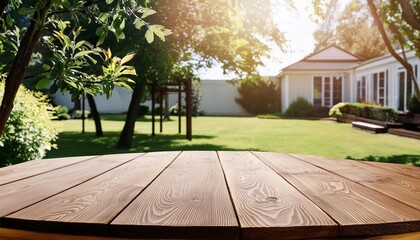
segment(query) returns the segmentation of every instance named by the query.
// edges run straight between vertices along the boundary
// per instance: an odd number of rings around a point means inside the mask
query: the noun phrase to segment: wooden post
[[[181,131],[181,119],[182,105],[181,100],[182,102],[182,81],[178,79],[177,82],[178,80],[178,132],[180,135]]]
[[[163,89],[161,86],[160,91],[160,133],[162,133],[163,129]]]
[[[192,81],[191,79],[187,79],[186,81],[185,79],[186,93],[186,119],[187,117],[186,124],[187,125],[186,128],[187,128],[186,135],[187,138],[190,142],[192,139]]]
[[[156,136],[155,135],[155,84],[153,81],[152,86],[151,94],[152,102],[152,137]]]
[[[85,93],[83,90],[82,97],[82,133],[85,133]]]

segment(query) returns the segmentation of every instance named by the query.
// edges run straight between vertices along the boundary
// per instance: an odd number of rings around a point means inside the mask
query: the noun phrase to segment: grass
[[[151,138],[151,123],[149,118],[137,121],[133,141],[133,148],[122,150],[115,147],[124,124],[124,116],[118,115],[114,116],[104,116],[102,121],[105,137],[96,138],[93,120],[86,120],[86,133],[81,134],[81,120],[69,120],[61,122],[64,130],[60,134],[60,138],[57,143],[59,148],[48,153],[46,158],[86,155],[108,154],[115,153],[184,150],[233,150],[237,151],[248,150],[307,154],[338,158],[365,159],[373,161],[394,162],[416,165],[420,165],[420,140],[413,139],[387,134],[373,134],[352,128],[350,124],[338,123],[326,120],[265,119],[249,117],[198,117],[193,119],[193,141],[185,140],[185,119],[182,119],[182,134],[178,134],[178,122],[175,117],[170,121],[164,122],[163,133],[159,133],[159,123],[156,123],[156,136]]]

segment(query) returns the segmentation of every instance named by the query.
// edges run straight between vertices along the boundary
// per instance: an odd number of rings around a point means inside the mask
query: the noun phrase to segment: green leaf
[[[136,54],[137,53],[132,53],[128,54],[124,57],[122,58],[121,63],[122,65],[128,62],[133,59]]]
[[[43,64],[43,67],[42,65],[43,70],[47,71],[51,69],[51,66],[47,65],[48,64]]]
[[[101,13],[98,18],[101,22],[106,22],[108,19],[108,14],[106,13]]]
[[[77,42],[75,46],[76,49],[80,48],[82,45],[86,43],[86,41],[84,40]]]
[[[65,80],[66,83],[72,87],[78,89],[77,85],[73,82],[68,80]]]
[[[118,35],[118,39],[122,40],[125,39],[125,35],[124,32],[120,32]]]
[[[87,51],[81,51],[75,54],[74,57],[75,58],[81,57],[82,56],[91,54],[93,51],[89,50],[85,50]]]
[[[104,35],[105,29],[102,25],[101,27],[98,27],[95,32],[96,36],[102,36],[103,33]]]
[[[164,42],[165,42],[165,37],[164,33],[161,29],[157,28],[154,28],[153,31],[156,35],[157,36]]]
[[[6,23],[9,24],[7,25],[11,27],[13,25],[13,21],[9,13],[6,18]]]
[[[86,55],[87,58],[94,64],[98,63],[97,62],[96,60],[89,55]]]
[[[36,11],[38,10],[35,8],[28,8],[24,7],[22,8],[17,12],[21,15],[28,14],[32,14]]]
[[[119,73],[122,75],[137,75],[135,69],[127,69],[121,72]]]
[[[120,28],[121,30],[125,28],[125,19],[123,19],[120,25]]]
[[[146,9],[148,8],[144,9],[144,11],[142,15],[142,19],[146,18],[147,17],[156,13],[156,11],[152,9]]]
[[[109,4],[113,3],[114,0],[106,0],[106,3]]]
[[[133,91],[132,87],[126,83],[124,82],[116,82],[115,85],[122,87],[130,91]]]
[[[146,32],[145,36],[147,41],[149,44],[153,42],[154,40],[154,34],[152,29],[150,27]]]
[[[38,82],[36,86],[36,89],[44,89],[51,83],[52,79],[45,78],[47,79],[43,79]]]
[[[145,25],[144,22],[138,19],[135,19],[134,24],[136,29],[140,29]]]

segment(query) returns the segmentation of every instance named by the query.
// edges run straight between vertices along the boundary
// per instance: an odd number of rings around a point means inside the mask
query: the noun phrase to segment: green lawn
[[[261,119],[250,117],[201,117],[193,118],[193,138],[191,142],[185,139],[185,118],[182,123],[183,133],[178,135],[178,121],[174,117],[172,121],[164,122],[163,134],[159,133],[159,123],[156,124],[157,135],[152,139],[151,134],[151,123],[149,118],[137,122],[135,135],[132,149],[119,150],[115,146],[124,123],[124,116],[118,115],[116,116],[105,116],[102,121],[105,137],[96,139],[94,132],[94,124],[92,120],[86,120],[86,134],[81,134],[81,120],[73,120],[61,121],[63,130],[58,141],[58,150],[53,150],[47,154],[47,158],[83,155],[89,155],[131,152],[141,152],[179,150],[246,150],[309,154],[331,157],[373,160],[387,162],[396,162],[420,165],[420,140],[413,139],[387,134],[373,134],[352,128],[350,124],[338,123],[326,120]]]

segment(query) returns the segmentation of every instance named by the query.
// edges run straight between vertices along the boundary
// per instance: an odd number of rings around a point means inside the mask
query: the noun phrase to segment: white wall
[[[236,103],[235,98],[240,97],[237,88],[233,84],[229,84],[226,80],[201,80],[202,88],[202,98],[200,106],[200,110],[204,111],[205,115],[241,116],[245,116],[249,115],[240,105]],[[113,94],[109,100],[104,96],[96,96],[95,98],[99,113],[122,113],[127,112],[132,94],[131,92],[120,87],[116,87],[113,92]],[[64,96],[59,92],[54,95],[55,103],[59,105],[63,105],[71,109],[75,106],[71,101],[70,96],[67,92]],[[170,93],[169,98],[169,105],[170,107],[177,103],[178,99],[177,93]],[[143,105],[148,105],[151,109],[151,101],[146,101]],[[185,96],[183,93],[182,100],[184,105]],[[86,109],[90,109],[86,99]],[[159,106],[157,102],[155,106]]]
[[[107,99],[105,95],[99,95],[94,97],[99,113],[120,113],[127,112],[129,104],[131,99],[132,93],[124,88],[119,87],[115,87],[112,94],[111,98]],[[62,95],[61,92],[57,92],[54,96],[54,102],[59,105],[67,106],[70,109],[74,108],[74,104],[71,100],[71,97],[69,93]],[[90,109],[87,99],[85,103],[86,105],[86,109]]]
[[[235,116],[244,116],[249,115],[237,102],[236,104],[235,98],[240,97],[236,87],[232,84],[225,80],[201,80],[202,88],[202,98],[200,106],[200,110],[204,111],[204,115],[212,115]]]
[[[397,109],[400,95],[399,97],[399,87],[398,70],[402,68],[401,64],[391,56],[387,56],[369,61],[359,66],[354,69],[355,73],[353,81],[353,86],[356,91],[357,87],[357,78],[362,76],[366,76],[370,85],[371,83],[372,74],[384,71],[388,71],[388,106]],[[417,65],[417,71],[418,81],[420,84],[420,59],[415,55],[414,51],[410,51],[407,55],[410,64],[414,66]],[[357,100],[357,92],[354,90],[352,98]],[[372,87],[371,85],[369,90],[370,92]]]

